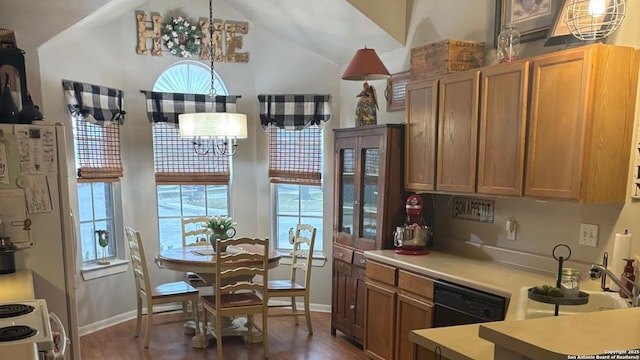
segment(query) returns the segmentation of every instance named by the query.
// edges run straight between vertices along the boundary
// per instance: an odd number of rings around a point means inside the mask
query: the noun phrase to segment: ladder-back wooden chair
[[[182,218],[182,247],[195,246],[205,246],[210,245],[209,240],[209,236],[211,232],[205,225],[209,219],[208,217],[190,217],[186,218]],[[196,288],[211,285],[203,277],[196,273],[192,272],[185,272],[185,281]]]
[[[231,316],[247,315],[247,340],[252,343],[252,335],[254,331],[261,331],[263,338],[263,350],[265,359],[269,357],[269,348],[267,315],[268,311],[266,301],[257,295],[266,293],[266,285],[268,278],[269,239],[240,238],[221,240],[216,240],[216,249],[226,248],[227,252],[217,251],[215,256],[216,260],[216,275],[214,287],[215,291],[214,295],[201,296],[201,300],[204,310],[204,322],[207,323],[207,312],[215,315],[215,335],[217,343],[218,360],[223,359],[222,344],[222,317]],[[262,314],[262,329],[258,328],[254,321],[254,314]],[[257,276],[262,278],[253,279]]]
[[[293,316],[295,319],[295,325],[299,324],[299,316],[305,315],[309,335],[313,333],[309,307],[309,295],[311,274],[313,254],[313,250],[315,242],[316,230],[312,225],[300,224],[296,227],[295,235],[293,237],[293,245],[290,275],[289,279],[268,281],[266,299],[275,298],[290,297],[290,304],[280,305],[269,305],[269,307],[291,307],[291,312],[281,313],[268,313],[272,317]],[[296,298],[302,296],[304,304],[304,311],[297,311]]]
[[[144,347],[148,348],[150,343],[152,331],[153,319],[153,307],[158,304],[191,302],[192,308],[197,308],[198,298],[198,290],[184,281],[166,283],[153,287],[151,285],[145,254],[140,233],[130,227],[126,227],[125,232],[130,252],[131,260],[136,288],[137,308],[137,315],[135,337],[139,336],[141,327],[143,302],[147,308],[147,319],[144,343]],[[193,315],[196,324],[199,324],[198,313],[196,310]],[[199,335],[199,327],[196,325],[196,335]]]

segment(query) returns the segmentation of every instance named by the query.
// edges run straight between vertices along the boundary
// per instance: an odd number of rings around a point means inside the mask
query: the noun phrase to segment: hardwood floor
[[[191,344],[191,335],[184,334],[182,321],[174,322],[181,318],[181,314],[154,315],[154,329],[149,349],[143,349],[144,330],[139,338],[134,338],[135,320],[131,320],[118,325],[83,336],[80,340],[82,360],[137,360],[142,359],[165,360],[188,359],[217,359],[215,339],[211,339],[207,349],[192,349]],[[339,332],[337,336],[330,335],[330,313],[312,312],[313,335],[308,335],[306,324],[303,319],[297,327],[291,317],[269,317],[269,333],[270,359],[295,360],[369,359],[360,347],[351,342]],[[225,360],[246,360],[263,359],[262,344],[247,344],[242,337],[224,337],[223,348]],[[146,316],[142,324],[144,329]]]

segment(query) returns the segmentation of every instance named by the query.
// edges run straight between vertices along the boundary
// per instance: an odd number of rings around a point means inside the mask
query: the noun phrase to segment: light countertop
[[[521,324],[523,333],[527,332],[527,323],[533,320],[514,321],[521,288],[545,284],[555,284],[555,275],[513,267],[495,262],[466,258],[446,253],[432,252],[428,255],[418,256],[396,254],[393,250],[365,251],[365,258],[408,270],[437,279],[441,279],[504,297],[509,301],[505,321],[482,324]],[[443,357],[453,360],[484,359],[494,359],[494,343],[478,336],[481,324],[468,325],[415,330],[410,335],[411,341],[427,349],[434,350],[437,345],[441,348]],[[586,280],[581,283],[581,290],[598,290],[601,282]],[[546,332],[531,332],[541,338],[546,337]],[[496,335],[503,329],[499,327],[495,331]],[[505,329],[504,333],[508,334],[509,330]],[[547,318],[548,322],[555,318]],[[573,315],[572,318],[583,315]]]
[[[0,275],[0,302],[7,302],[21,300],[30,300],[35,298],[35,294],[33,282],[33,276],[31,270],[18,270],[17,272],[9,274],[4,274]]]
[[[640,308],[623,309],[585,313],[578,315],[541,318],[521,321],[508,321],[479,324],[479,336],[516,353],[521,354],[533,359],[566,360],[569,355],[596,355],[618,350],[633,349],[640,349]],[[633,355],[632,359],[640,359],[640,352],[627,351],[622,354]]]

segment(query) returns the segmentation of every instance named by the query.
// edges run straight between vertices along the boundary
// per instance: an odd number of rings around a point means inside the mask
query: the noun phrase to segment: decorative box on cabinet
[[[430,328],[433,323],[433,280],[425,276],[417,274],[373,261],[367,261],[366,304],[366,326],[364,346],[365,351],[372,359],[387,360],[413,360],[416,355],[416,350],[409,338],[410,330]]]
[[[334,130],[335,143],[334,192],[334,202],[333,261],[332,318],[331,333],[335,335],[336,329],[362,343],[364,336],[364,325],[365,263],[363,252],[369,250],[393,248],[393,230],[404,222],[403,159],[404,124],[386,124]],[[351,256],[344,256],[350,252]]]
[[[594,44],[539,56],[532,59],[530,117],[525,186],[525,196],[576,200],[583,203],[623,202],[626,195],[633,123],[634,119],[638,70],[636,55],[634,48],[600,44]]]

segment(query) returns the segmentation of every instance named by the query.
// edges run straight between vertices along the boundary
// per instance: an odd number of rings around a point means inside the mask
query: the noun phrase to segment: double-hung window
[[[315,250],[323,251],[323,192],[321,176],[323,167],[322,156],[323,133],[322,127],[330,117],[329,96],[323,95],[259,95],[261,124],[267,130],[269,138],[269,175],[272,186],[272,235],[276,248],[282,250],[292,250],[292,245],[289,239],[289,232],[301,223],[312,225],[316,228]]]
[[[87,84],[67,81],[63,81],[66,102],[73,119],[74,152],[77,172],[78,216],[81,253],[83,265],[118,257],[118,250],[124,248],[118,245],[120,235],[116,229],[121,229],[117,208],[122,205],[119,196],[119,181],[123,174],[120,149],[120,128],[124,119],[124,112],[122,108],[123,91]],[[102,242],[99,235],[102,234]]]
[[[160,250],[182,246],[181,222],[183,218],[203,216],[229,215],[230,194],[231,158],[226,156],[215,156],[205,149],[197,147],[192,139],[183,138],[179,136],[178,122],[176,109],[187,109],[195,100],[192,94],[208,95],[210,91],[210,69],[195,61],[182,61],[169,68],[157,79],[152,92],[147,93],[148,110],[152,127],[155,177],[156,183],[159,241]],[[214,72],[217,98],[225,99],[228,92],[222,80]],[[235,107],[235,96],[231,105]]]

